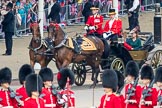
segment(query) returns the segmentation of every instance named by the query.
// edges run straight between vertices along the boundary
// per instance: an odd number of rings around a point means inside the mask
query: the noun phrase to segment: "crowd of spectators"
[[[34,21],[38,19],[38,0],[2,0],[2,2],[0,2],[1,9],[4,8],[5,8],[5,6],[8,2],[12,2],[14,5],[14,10],[16,19],[15,24],[15,31],[19,31],[14,33],[16,34],[14,35],[20,35],[25,34],[29,32],[30,32],[28,28],[29,28],[29,24],[31,19]],[[87,0],[57,0],[61,7],[60,16],[61,23],[67,21],[68,18],[68,22],[73,23],[85,22],[82,16],[82,12],[84,5],[86,1]],[[112,0],[92,0],[93,2],[93,4],[99,4],[100,8],[100,12],[104,15],[103,13],[107,14],[107,13],[112,5]],[[48,24],[47,16],[48,16],[50,9],[47,9],[53,6],[52,5],[52,1],[54,0],[44,0],[44,21],[44,27],[45,29]],[[121,10],[121,6],[123,5],[119,4],[122,2],[122,0],[119,0],[119,3],[118,9]],[[145,5],[146,4],[144,0],[140,0],[143,5]],[[147,4],[150,3],[151,3],[155,0],[146,0],[148,1]],[[2,15],[1,20],[3,17]],[[67,13],[69,14],[64,14]]]

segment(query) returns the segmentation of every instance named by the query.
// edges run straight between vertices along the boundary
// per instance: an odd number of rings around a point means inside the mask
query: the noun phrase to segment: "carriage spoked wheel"
[[[151,59],[151,65],[153,69],[156,69],[160,64],[161,66],[162,56],[162,50],[157,50],[153,55]]]
[[[125,68],[125,66],[123,60],[119,58],[115,58],[112,62],[110,68],[111,69],[119,71],[123,72],[121,73],[124,74]]]
[[[72,68],[73,73],[74,71],[75,79],[75,84],[78,86],[82,86],[84,83],[86,79],[86,70],[85,65],[76,63],[73,63]]]

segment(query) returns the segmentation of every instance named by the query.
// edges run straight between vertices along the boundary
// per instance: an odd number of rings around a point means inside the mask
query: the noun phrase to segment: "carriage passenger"
[[[121,36],[122,24],[122,23],[121,19],[115,17],[116,13],[115,14],[115,9],[110,9],[109,12],[109,16],[110,18],[106,23],[103,30],[104,34],[103,32],[103,37],[108,40],[112,41],[116,41],[119,35],[120,36]]]
[[[124,45],[128,50],[139,50],[141,47],[141,41],[139,37],[138,36],[138,32],[136,31],[132,31],[130,32],[132,37],[128,39],[126,39],[126,43],[125,41]]]
[[[99,15],[98,11],[99,13],[99,7],[97,5],[93,5],[90,9],[92,10],[92,14],[94,14],[88,17],[88,21],[86,23],[86,27],[85,25],[84,29],[87,30],[87,35],[97,36],[98,38],[102,38],[103,31],[102,28],[103,20],[103,16]]]

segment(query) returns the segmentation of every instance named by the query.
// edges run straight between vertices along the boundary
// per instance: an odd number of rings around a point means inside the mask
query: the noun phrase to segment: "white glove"
[[[65,100],[63,99],[59,99],[58,102],[58,104],[64,104],[65,102]]]
[[[96,30],[95,26],[91,26],[90,25],[89,30]]]
[[[106,32],[108,33],[103,33],[103,36],[105,39],[112,35],[112,33],[110,32]]]
[[[84,29],[87,30],[88,30],[88,26],[85,26]]]

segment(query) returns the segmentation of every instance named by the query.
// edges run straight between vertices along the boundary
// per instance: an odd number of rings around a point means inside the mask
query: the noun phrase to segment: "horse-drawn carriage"
[[[139,35],[142,41],[142,46],[140,50],[134,50],[128,51],[123,45],[123,40],[122,38],[118,38],[118,42],[117,42],[110,44],[109,55],[106,59],[101,59],[100,69],[101,77],[102,75],[102,70],[105,69],[113,69],[122,72],[124,75],[125,67],[128,61],[133,60],[134,60],[138,63],[140,67],[147,61],[150,60],[150,58],[148,58],[149,52],[154,48],[153,37],[152,33],[148,32],[141,32]],[[91,73],[91,69],[90,67],[86,65],[85,61],[78,63],[73,63],[71,68],[75,74],[75,84],[79,86],[83,85],[86,79],[86,73]],[[154,58],[155,59],[151,58],[151,64],[154,67],[152,68],[156,68],[158,64],[158,58],[153,56]],[[156,52],[161,54],[162,57],[162,51],[160,52]]]
[[[48,30],[48,37],[52,40],[54,47],[49,50],[48,45],[41,39],[39,27],[38,23],[33,23],[31,27],[32,27],[32,32],[33,36],[30,45],[30,55],[31,63],[33,66],[35,62],[39,62],[42,66],[47,66],[49,62],[53,58],[55,59],[56,65],[58,69],[60,69],[69,66],[70,63],[73,63],[72,68],[75,74],[75,84],[79,86],[83,85],[86,79],[86,73],[91,72],[92,74],[91,80],[95,83],[92,84],[94,85],[98,82],[97,77],[98,79],[98,75],[102,70],[103,69],[108,69],[106,68],[114,69],[120,71],[124,73],[125,69],[125,66],[129,60],[134,60],[138,62],[140,66],[145,63],[146,59],[147,61],[148,54],[154,47],[153,41],[153,37],[151,33],[142,33],[139,35],[143,43],[141,50],[135,51],[128,51],[123,45],[123,43],[122,38],[118,39],[118,42],[112,42],[108,50],[108,53],[106,53],[102,52],[104,51],[104,45],[102,40],[98,38],[92,37],[83,38],[83,36],[79,36],[79,38],[82,41],[80,45],[81,47],[84,42],[87,45],[83,45],[86,49],[87,47],[84,46],[91,46],[89,47],[96,49],[94,50],[87,50],[76,52],[75,48],[78,48],[76,44],[78,44],[78,40],[76,40],[73,38],[69,38],[67,35],[61,28],[58,24],[50,23]],[[156,58],[155,59],[151,59],[152,61],[152,66],[157,67],[158,64]],[[92,67],[91,69],[86,68],[88,65]],[[104,54],[104,58],[102,57],[103,53],[105,53]],[[50,53],[47,52],[50,51]]]

